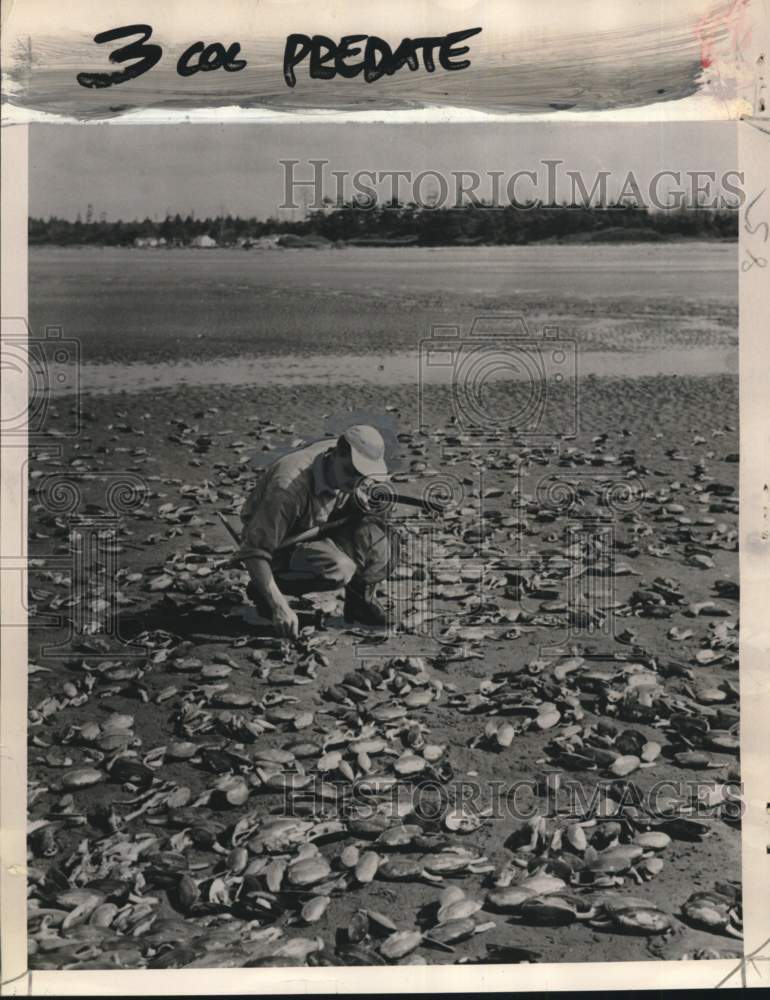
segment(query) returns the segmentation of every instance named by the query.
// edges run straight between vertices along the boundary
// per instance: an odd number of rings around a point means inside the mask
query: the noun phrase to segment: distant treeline
[[[650,212],[647,208],[627,205],[585,206],[531,204],[498,206],[468,205],[457,208],[428,208],[411,204],[392,203],[365,209],[353,201],[340,206],[329,204],[297,221],[270,218],[263,220],[228,215],[199,219],[192,216],[169,215],[161,221],[147,218],[141,221],[67,220],[54,217],[29,219],[29,244],[142,246],[147,245],[184,246],[202,242],[206,245],[247,246],[264,239],[289,234],[321,243],[448,245],[493,244],[501,245],[526,244],[548,240],[573,242],[690,239],[738,239],[738,211],[729,209],[715,210],[685,207],[663,212]]]

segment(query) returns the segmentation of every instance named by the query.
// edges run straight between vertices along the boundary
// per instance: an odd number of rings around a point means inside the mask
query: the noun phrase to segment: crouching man
[[[298,620],[286,597],[345,587],[344,615],[346,622],[377,626],[387,624],[387,613],[375,595],[376,584],[386,577],[397,556],[393,548],[395,537],[380,519],[366,512],[354,492],[365,477],[381,477],[387,472],[384,442],[377,429],[362,424],[349,427],[336,442],[325,440],[284,455],[268,467],[246,502],[241,515],[244,525],[239,555],[252,577],[247,592],[260,615],[271,620],[280,636],[298,636]],[[288,547],[281,547],[286,538],[346,517],[343,525],[323,532],[323,537]]]

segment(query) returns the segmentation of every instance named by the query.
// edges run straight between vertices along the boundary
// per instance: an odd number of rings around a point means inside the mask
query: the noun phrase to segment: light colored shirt
[[[286,538],[325,523],[337,515],[350,499],[350,495],[334,490],[328,483],[325,473],[325,456],[336,444],[335,439],[326,439],[282,456],[266,469],[255,488],[248,497],[241,512],[241,518],[244,524],[241,547],[238,554],[241,559],[254,558],[271,559],[274,551]]]

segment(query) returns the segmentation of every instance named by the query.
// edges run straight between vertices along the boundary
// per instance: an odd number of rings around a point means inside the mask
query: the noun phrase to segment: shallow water
[[[380,355],[327,354],[294,358],[285,356],[239,357],[197,362],[82,364],[78,380],[73,377],[65,380],[63,391],[52,386],[52,394],[66,394],[76,390],[88,393],[140,392],[158,388],[221,386],[284,386],[318,384],[389,386],[408,386],[449,384],[456,369],[456,364],[432,364],[417,352],[398,352]],[[573,366],[567,358],[563,370],[567,375],[634,378],[659,375],[680,376],[712,376],[738,372],[738,353],[735,349],[693,347],[643,351],[593,351],[580,353]],[[553,377],[554,367],[533,368],[530,355],[525,359],[512,353],[482,367],[479,382]]]

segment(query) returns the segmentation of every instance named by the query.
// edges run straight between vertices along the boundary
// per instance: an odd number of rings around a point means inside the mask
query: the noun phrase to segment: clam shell
[[[664,863],[662,859],[658,857],[648,857],[641,860],[637,868],[649,877],[653,877],[660,873],[664,867]]]
[[[198,753],[199,749],[198,745],[189,741],[172,741],[167,745],[166,756],[171,760],[187,760],[194,756]]]
[[[652,906],[648,905],[644,907],[634,907],[613,912],[613,922],[625,930],[647,935],[661,934],[667,932],[671,926],[671,919],[668,914]]]
[[[190,801],[192,797],[192,792],[190,788],[186,786],[177,786],[168,796],[165,802],[166,808],[173,810],[185,807]]]
[[[355,875],[356,879],[359,883],[364,884],[371,882],[377,873],[380,863],[380,858],[375,852],[369,851],[362,855],[355,866]]]
[[[255,702],[254,696],[246,692],[231,692],[225,691],[215,695],[212,704],[222,707],[231,707],[236,708],[253,706]]]
[[[645,762],[651,762],[657,759],[661,752],[662,748],[659,742],[653,741],[648,741],[643,746],[641,752],[641,760]]]
[[[246,869],[249,863],[249,856],[246,848],[240,846],[232,849],[228,854],[226,860],[227,867],[232,873],[237,875],[243,873]]]
[[[411,753],[406,753],[397,759],[393,766],[396,773],[402,777],[420,773],[426,768],[427,763],[424,758]]]
[[[417,708],[426,706],[432,702],[434,698],[433,692],[428,688],[414,688],[404,699],[404,704],[409,708]]]
[[[638,834],[633,842],[647,850],[654,850],[658,851],[663,850],[669,846],[671,842],[671,838],[663,831],[652,831]]]
[[[204,666],[201,671],[201,676],[206,679],[221,679],[229,676],[232,672],[232,667],[225,664],[213,663]]]
[[[89,924],[99,927],[108,928],[118,913],[118,907],[115,903],[109,902],[105,902],[96,907],[90,914]]]
[[[358,847],[354,845],[347,845],[342,851],[340,855],[340,863],[343,867],[348,869],[355,868],[360,859],[361,855]]]
[[[622,755],[614,760],[610,765],[608,769],[612,774],[618,777],[622,777],[632,773],[640,767],[641,759],[634,755]]]
[[[83,767],[69,770],[62,775],[61,785],[64,790],[72,790],[90,787],[106,780],[106,776],[105,772],[94,768]]]
[[[566,829],[565,834],[567,841],[571,847],[580,852],[585,850],[588,844],[584,829],[577,823],[572,823]]]
[[[556,895],[537,895],[524,900],[519,910],[519,914],[524,921],[544,926],[559,926],[574,923],[577,919],[574,906],[569,899]]]
[[[281,886],[286,869],[286,863],[278,858],[269,863],[264,872],[266,884],[270,892],[276,893],[280,891]]]
[[[339,765],[343,759],[341,751],[332,751],[325,754],[317,761],[316,768],[319,771],[323,772],[335,770]]]
[[[561,718],[560,711],[553,709],[537,715],[534,721],[535,721],[535,725],[541,730],[545,730],[557,725]]]
[[[129,714],[117,713],[113,713],[101,724],[103,733],[127,732],[133,729],[135,722],[134,716]]]
[[[438,900],[439,906],[442,907],[454,902],[464,899],[466,895],[465,891],[459,886],[455,885],[451,885],[443,889],[439,895]]]
[[[378,911],[370,909],[365,911],[370,925],[374,930],[383,932],[387,934],[397,931],[397,926],[390,918]]]
[[[302,920],[306,923],[314,923],[321,919],[330,904],[330,896],[318,896],[309,900],[302,906],[301,913]]]
[[[430,930],[426,938],[447,945],[466,940],[474,934],[476,926],[475,921],[469,917],[459,917],[446,920]]]
[[[224,777],[220,778],[214,786],[214,789],[217,794],[217,800],[222,802],[229,806],[242,806],[249,796],[249,787],[246,783],[246,780],[241,775],[227,774]]]
[[[103,893],[88,889],[69,889],[56,894],[55,901],[57,905],[71,911],[76,909],[83,910],[89,914],[98,906],[105,902],[105,897]]]
[[[299,887],[312,886],[325,880],[331,873],[331,867],[324,857],[316,857],[290,865],[287,869],[286,878],[292,886]]]
[[[177,896],[180,906],[183,911],[189,910],[200,898],[200,890],[196,881],[187,874],[183,874],[178,883],[177,888]]]
[[[373,719],[378,722],[393,722],[405,717],[407,714],[407,709],[405,705],[396,703],[385,703],[370,710],[370,714]]]
[[[398,960],[408,955],[419,947],[423,940],[423,934],[418,931],[397,931],[385,940],[380,947],[380,954],[388,960]]]
[[[713,765],[713,761],[709,754],[702,751],[684,751],[674,754],[674,760],[679,766],[689,768],[705,768]]]
[[[437,914],[437,920],[439,924],[452,920],[458,920],[471,917],[481,909],[483,905],[481,901],[465,897],[447,902],[440,907]]]
[[[422,867],[420,863],[413,859],[399,858],[389,858],[382,862],[379,866],[377,874],[384,879],[397,881],[412,879],[419,877],[422,871]]]
[[[355,740],[348,746],[353,753],[368,753],[370,757],[380,753],[387,748],[387,744],[384,740],[376,739],[366,740]]]
[[[483,819],[475,815],[463,811],[459,809],[448,811],[444,818],[444,825],[447,830],[451,832],[468,833],[478,830],[483,824]]]

